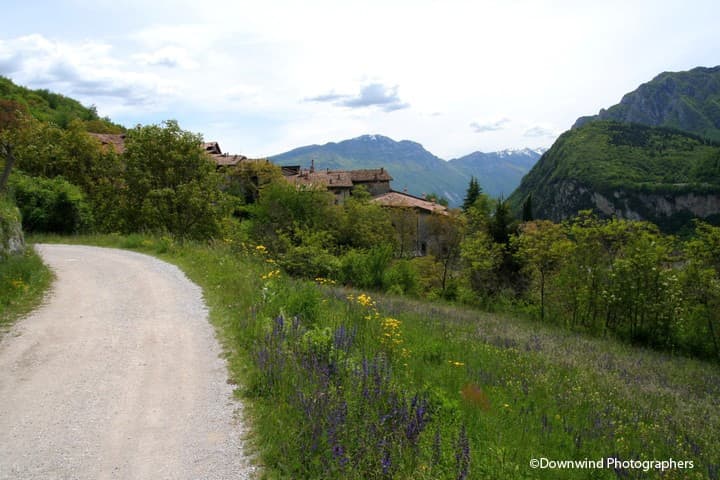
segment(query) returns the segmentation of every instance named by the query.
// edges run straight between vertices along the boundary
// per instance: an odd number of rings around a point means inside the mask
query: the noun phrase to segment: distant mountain
[[[619,103],[593,116],[579,117],[573,128],[579,127],[589,122],[599,120],[612,120],[625,123],[636,123],[654,126],[662,126],[683,130],[716,140],[720,140],[720,66],[710,68],[698,67],[688,71],[661,73],[649,82],[641,85],[636,90],[625,95]]]
[[[605,121],[594,121],[563,133],[523,179],[519,187],[509,198],[514,211],[518,214],[525,199],[532,195],[533,216],[559,221],[576,215],[579,210],[591,209],[601,216],[653,221],[665,231],[677,231],[689,226],[692,218],[701,218],[714,223],[720,222],[720,144],[703,137],[674,129]]]
[[[312,145],[298,148],[269,158],[279,165],[300,165],[307,168],[314,159],[316,169],[356,169],[385,167],[393,177],[392,187],[397,190],[407,189],[410,194],[420,195],[434,193],[447,197],[453,207],[462,203],[471,176],[477,177],[485,192],[496,196],[509,195],[540,155],[537,151],[528,150],[487,153],[476,152],[467,156],[449,161],[444,160],[427,151],[418,143],[406,140],[396,141],[381,135],[365,135],[352,139],[320,145]]]
[[[475,152],[457,159],[450,160],[450,164],[469,178],[473,176],[478,178],[484,192],[494,197],[508,197],[519,184],[521,179],[533,167],[540,157],[547,149],[526,149],[519,150],[507,150],[487,153]]]

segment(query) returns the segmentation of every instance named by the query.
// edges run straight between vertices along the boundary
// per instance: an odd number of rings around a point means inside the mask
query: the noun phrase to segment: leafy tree
[[[444,298],[448,296],[448,281],[451,275],[458,263],[461,257],[461,248],[464,232],[463,218],[453,213],[447,215],[437,214],[431,214],[427,220],[428,240],[428,252],[436,258],[442,266],[441,281],[441,294]]]
[[[524,223],[521,227],[519,236],[512,238],[516,248],[516,254],[533,273],[536,277],[540,298],[540,319],[545,321],[545,312],[546,286],[548,278],[558,267],[563,259],[567,256],[572,247],[571,243],[567,238],[562,226],[546,220],[537,221]]]
[[[682,279],[688,307],[688,317],[691,322],[686,330],[681,332],[683,339],[687,345],[694,353],[711,354],[720,360],[720,227],[712,226],[703,222],[696,221],[695,237],[688,241],[685,246],[687,262],[682,272]]]
[[[424,196],[427,201],[433,202],[446,207],[450,204],[449,203],[448,199],[435,193],[431,193]]]
[[[669,349],[674,348],[682,301],[682,297],[678,276],[667,266],[671,261],[672,244],[667,237],[660,236],[657,227],[637,228],[612,265],[607,286],[603,292],[608,328],[622,338],[643,344]]]
[[[298,246],[302,244],[303,236],[299,234],[305,230],[331,232],[332,244],[336,244],[337,227],[340,223],[341,209],[334,205],[334,195],[324,189],[316,188],[297,187],[281,179],[282,181],[272,182],[265,186],[260,193],[258,202],[247,207],[250,214],[250,229],[252,237],[257,243],[266,245],[270,250],[280,253],[285,253],[291,246]]]
[[[380,245],[389,245],[394,249],[396,245],[396,237],[393,230],[390,214],[387,209],[371,201],[371,196],[363,186],[355,188],[351,197],[346,200],[342,206],[342,213],[339,226],[337,224],[339,245],[343,247],[360,248],[368,249]]]
[[[198,135],[182,130],[176,121],[167,121],[160,125],[139,126],[128,132],[124,156],[126,163],[127,201],[125,216],[127,223],[126,227],[133,231],[142,230],[167,231],[182,237],[207,238],[219,234],[220,221],[227,208],[226,199],[220,190],[221,176],[215,172],[215,166],[201,147],[202,138]]]
[[[64,234],[79,233],[91,229],[93,224],[92,212],[82,192],[78,187],[59,177],[52,179],[30,177],[19,172],[14,172],[10,180],[11,190],[22,215],[23,230],[30,232],[44,232]]]
[[[237,197],[243,200],[245,204],[251,204],[257,202],[259,198],[261,190],[270,183],[282,180],[281,168],[267,160],[244,160],[234,166],[225,168],[223,172],[227,175],[227,185],[224,190],[228,193]]]
[[[2,173],[0,177],[0,195],[4,194],[11,171],[16,161],[14,153],[14,145],[12,140],[13,132],[21,126],[23,119],[27,114],[25,107],[17,102],[10,100],[0,99],[0,153],[4,160],[4,165]]]
[[[461,257],[464,263],[466,273],[472,289],[482,298],[486,300],[500,290],[496,277],[496,273],[498,266],[502,260],[502,247],[494,242],[486,230],[480,229],[468,233],[461,243]]]
[[[482,192],[477,179],[473,176],[470,180],[466,195],[463,202],[462,209],[466,213],[470,207],[475,204]]]
[[[486,195],[481,193],[469,209],[463,213],[465,226],[464,237],[460,246],[460,254],[463,264],[464,273],[470,284],[471,289],[482,297],[486,299],[498,292],[499,286],[495,276],[496,270],[502,259],[502,247],[494,243],[492,237],[489,233],[491,218],[491,202]]]
[[[392,208],[387,210],[392,225],[396,236],[397,258],[413,257],[418,250],[419,252],[418,238],[419,218],[417,213],[412,208]]]

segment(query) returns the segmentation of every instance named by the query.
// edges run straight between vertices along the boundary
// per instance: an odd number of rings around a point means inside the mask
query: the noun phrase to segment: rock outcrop
[[[6,203],[0,203],[0,259],[6,258],[10,255],[20,254],[24,252],[25,248],[25,243],[20,218],[20,214],[17,208]]]

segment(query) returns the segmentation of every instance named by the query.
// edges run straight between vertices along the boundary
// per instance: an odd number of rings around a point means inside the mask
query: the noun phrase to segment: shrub
[[[40,232],[66,234],[76,233],[89,230],[93,224],[92,211],[79,187],[74,185],[60,177],[52,178],[30,177],[20,173],[15,173],[11,178],[10,184],[14,197],[22,216],[22,222],[24,230],[30,232]]]
[[[417,295],[419,286],[418,273],[414,265],[409,260],[398,260],[389,268],[385,272],[383,282],[388,292],[399,294]]]
[[[287,314],[291,316],[296,316],[300,318],[304,324],[312,324],[316,322],[321,311],[321,305],[323,298],[321,292],[312,284],[302,283],[298,283],[290,290],[285,303],[285,309]]]
[[[372,288],[379,289],[383,287],[385,272],[389,266],[392,258],[393,248],[389,245],[381,245],[365,251],[351,250],[345,254],[341,261],[340,274],[340,280],[347,285],[351,285],[362,288]]]

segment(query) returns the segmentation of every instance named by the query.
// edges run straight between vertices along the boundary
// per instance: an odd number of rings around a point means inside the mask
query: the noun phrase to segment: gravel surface
[[[243,450],[244,429],[240,421],[240,404],[233,400],[225,362],[210,324],[199,287],[189,281],[179,269],[155,258],[131,252],[86,246],[42,245],[35,247],[58,277],[44,305],[21,321],[0,340],[0,479],[239,479],[255,477],[255,472]]]

